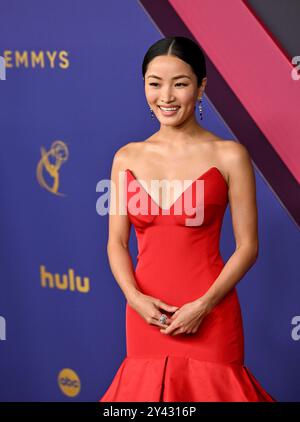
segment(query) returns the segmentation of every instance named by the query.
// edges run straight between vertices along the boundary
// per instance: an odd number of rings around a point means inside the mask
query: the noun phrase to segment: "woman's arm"
[[[239,281],[256,261],[258,254],[257,210],[255,177],[251,159],[247,150],[243,145],[233,141],[229,146],[225,159],[229,177],[229,189],[228,193],[232,219],[234,234],[236,242],[236,249],[224,266],[219,275],[205,294],[198,301],[204,303],[210,311]]]
[[[125,204],[124,195],[124,184],[120,190],[119,174],[126,169],[126,163],[128,159],[129,151],[129,147],[128,144],[119,149],[115,154],[113,160],[111,172],[111,181],[115,187],[115,191],[112,188],[111,195],[115,192],[115,202],[111,196],[109,216],[109,232],[107,246],[107,252],[111,269],[114,276],[129,304],[139,292],[134,275],[134,269],[132,259],[128,247],[128,243],[130,235],[130,231],[131,223],[127,214],[121,214],[119,210],[121,203]],[[114,210],[112,207],[113,203],[115,205]]]
[[[125,144],[115,155],[113,161],[111,175],[111,180],[114,184],[116,189],[115,213],[111,213],[112,209],[113,201],[110,201],[109,228],[109,236],[107,246],[107,251],[112,272],[116,280],[123,292],[129,305],[149,324],[164,328],[170,324],[169,320],[165,324],[160,322],[161,310],[167,311],[171,313],[176,311],[178,307],[164,302],[158,298],[146,295],[139,290],[134,275],[134,269],[128,245],[131,224],[127,213],[124,215],[118,212],[120,203],[125,206],[124,193],[124,184],[121,190],[119,184],[119,174],[127,168],[125,163],[128,163],[129,148]]]

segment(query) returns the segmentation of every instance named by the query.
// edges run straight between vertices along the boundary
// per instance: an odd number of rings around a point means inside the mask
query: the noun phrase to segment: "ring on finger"
[[[167,316],[165,314],[161,314],[160,319],[159,317],[159,322],[162,324],[166,324],[167,322]]]

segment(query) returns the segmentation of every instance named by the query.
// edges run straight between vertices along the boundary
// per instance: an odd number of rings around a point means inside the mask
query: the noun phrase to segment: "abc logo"
[[[73,397],[79,394],[81,387],[80,380],[76,372],[71,369],[67,368],[64,369],[59,372],[58,377],[58,383],[61,390],[64,394],[70,397]]]

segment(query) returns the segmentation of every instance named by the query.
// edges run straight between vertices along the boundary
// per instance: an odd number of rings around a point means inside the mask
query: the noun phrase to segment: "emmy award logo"
[[[49,151],[46,151],[44,147],[41,147],[41,158],[38,163],[36,173],[38,181],[43,188],[56,195],[65,196],[65,194],[58,192],[59,184],[59,172],[60,168],[64,162],[68,159],[69,153],[67,145],[62,141],[57,140],[53,142]],[[48,181],[45,180],[46,175],[50,180]]]

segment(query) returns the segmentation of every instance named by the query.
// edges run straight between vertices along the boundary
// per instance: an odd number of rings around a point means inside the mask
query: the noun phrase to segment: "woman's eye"
[[[183,86],[187,86],[187,84],[183,83],[176,83],[175,86],[182,85]],[[151,86],[156,86],[159,84],[157,83],[150,83]]]

